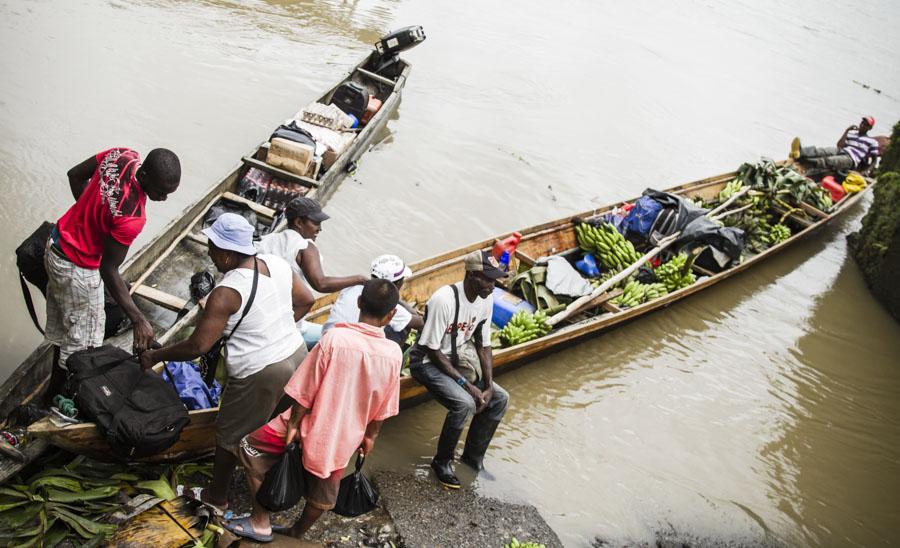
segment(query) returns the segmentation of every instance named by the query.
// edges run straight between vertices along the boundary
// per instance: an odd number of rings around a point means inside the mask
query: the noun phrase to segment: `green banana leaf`
[[[37,492],[41,487],[52,487],[70,491],[79,491],[83,488],[80,482],[70,477],[54,476],[46,476],[39,478],[29,484],[31,492]]]
[[[135,487],[139,489],[151,491],[156,497],[166,500],[171,500],[177,497],[165,478],[162,474],[158,479],[154,480],[143,481],[136,484]]]
[[[21,499],[28,499],[28,494],[24,492],[28,490],[26,486],[13,485],[12,488],[8,487],[0,487],[0,495],[6,495],[10,497]]]
[[[28,500],[18,500],[14,502],[4,502],[0,503],[0,513],[6,512],[6,511],[29,503]]]
[[[92,539],[97,536],[107,537],[112,535],[118,528],[114,525],[101,524],[75,514],[57,505],[49,505],[50,513],[64,522],[68,525],[80,536],[85,539]]]
[[[120,481],[139,481],[140,477],[134,474],[128,473],[118,473],[111,476],[110,479]]]
[[[68,534],[68,529],[62,524],[56,521],[53,526],[45,533],[43,540],[43,548],[53,548],[65,539]]]
[[[20,527],[33,520],[40,512],[43,508],[43,504],[25,501],[26,506],[18,508],[14,511],[4,512],[0,517],[0,531],[15,529]]]
[[[25,483],[30,486],[40,479],[47,477],[54,477],[69,478],[78,481],[82,480],[83,476],[77,473],[64,468],[48,468],[28,478]]]
[[[93,500],[108,498],[117,494],[120,489],[116,486],[107,486],[84,491],[72,492],[59,491],[51,489],[47,489],[48,500],[55,502],[75,502]]]

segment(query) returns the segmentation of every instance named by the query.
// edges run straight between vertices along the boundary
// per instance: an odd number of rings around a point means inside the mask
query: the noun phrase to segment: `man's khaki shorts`
[[[323,510],[331,510],[335,505],[344,469],[334,471],[327,479],[320,478],[304,468],[305,493],[304,495],[308,503],[314,507]],[[270,468],[279,462],[282,454],[266,453],[253,446],[253,432],[241,439],[238,455],[248,474],[261,482]]]

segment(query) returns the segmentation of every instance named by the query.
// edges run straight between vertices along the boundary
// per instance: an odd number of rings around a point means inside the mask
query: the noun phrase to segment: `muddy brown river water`
[[[109,146],[170,147],[182,157],[183,187],[164,204],[152,203],[143,243],[203,192],[276,125],[338,79],[380,35],[393,28],[421,23],[429,40],[405,56],[415,65],[400,107],[385,133],[327,205],[332,218],[318,241],[334,273],[362,272],[373,256],[389,251],[416,260],[486,237],[638,194],[647,186],[663,187],[731,170],[762,155],[782,158],[793,135],[830,145],[847,125],[872,114],[879,135],[900,118],[900,4],[886,0],[855,2],[724,2],[716,1],[650,2],[346,1],[105,1],[19,0],[0,2],[0,225],[4,259],[0,265],[0,371],[5,377],[39,341],[21,301],[11,250],[43,219],[56,219],[70,203],[64,172],[85,157]],[[868,201],[831,227],[764,264],[659,313],[537,361],[499,379],[512,395],[511,407],[486,463],[494,479],[477,479],[480,493],[535,505],[566,544],[651,542],[662,533],[692,541],[823,546],[895,545],[900,528],[900,328],[868,294],[846,248],[845,235],[857,228]],[[424,474],[443,412],[431,403],[405,412],[387,425],[372,460],[375,466]]]

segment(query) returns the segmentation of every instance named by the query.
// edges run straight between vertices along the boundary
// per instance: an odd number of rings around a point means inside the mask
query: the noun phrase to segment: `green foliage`
[[[207,463],[186,463],[175,466],[148,465],[133,467],[92,461],[80,456],[64,465],[58,460],[46,463],[46,468],[26,479],[23,483],[0,486],[0,545],[53,547],[65,541],[78,546],[98,546],[116,531],[116,526],[101,522],[104,516],[121,508],[120,491],[134,492],[135,488],[150,490],[158,497],[168,499],[175,498],[172,486],[182,482],[182,478],[196,474],[211,475],[211,465]]]
[[[861,230],[849,236],[851,252],[856,260],[868,285],[872,290],[874,295],[882,301],[893,316],[900,321],[900,286],[897,282],[900,271],[900,173],[888,172],[879,176],[871,207],[863,219]]]
[[[879,169],[879,175],[887,174],[889,172],[896,172],[900,173],[900,120],[894,125],[889,145],[882,151],[881,162]]]

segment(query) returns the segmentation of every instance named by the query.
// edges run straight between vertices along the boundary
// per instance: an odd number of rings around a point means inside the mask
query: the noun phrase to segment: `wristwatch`
[[[464,376],[462,376],[456,380],[456,382],[459,386],[464,387],[466,386],[467,380]]]

